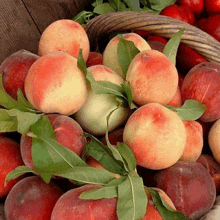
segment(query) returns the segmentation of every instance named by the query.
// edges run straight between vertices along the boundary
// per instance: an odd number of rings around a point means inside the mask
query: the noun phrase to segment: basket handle
[[[106,36],[113,32],[117,31],[136,30],[145,30],[151,33],[159,35],[168,38],[170,38],[176,33],[183,28],[185,28],[180,42],[184,43],[205,57],[209,61],[214,62],[220,64],[220,43],[210,35],[196,27],[188,24],[184,22],[165,16],[152,14],[147,12],[129,11],[124,11],[122,12],[115,12],[103,14],[96,17],[90,20],[87,24],[87,33],[92,46],[97,46],[100,37]]]

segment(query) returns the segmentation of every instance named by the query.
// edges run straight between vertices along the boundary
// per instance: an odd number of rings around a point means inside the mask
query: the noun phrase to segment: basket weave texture
[[[136,30],[145,30],[153,34],[156,34],[168,38],[170,38],[176,33],[183,28],[185,28],[182,37],[181,42],[184,43],[205,57],[209,61],[214,62],[220,64],[220,43],[210,35],[196,27],[175,19],[165,16],[152,14],[147,12],[129,11],[124,11],[122,12],[114,12],[100,15],[90,20],[87,24],[88,27],[87,32],[92,48],[96,47],[100,38],[108,35],[113,32],[121,31]]]

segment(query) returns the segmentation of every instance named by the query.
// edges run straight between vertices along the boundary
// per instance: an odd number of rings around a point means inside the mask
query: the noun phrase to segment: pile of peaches
[[[47,220],[81,219],[85,220],[142,219],[174,219],[198,219],[210,211],[220,190],[220,65],[205,61],[196,65],[185,74],[181,73],[174,57],[169,57],[164,51],[170,50],[166,45],[173,42],[164,39],[164,44],[154,39],[163,39],[158,36],[150,36],[146,38],[134,32],[115,35],[107,44],[103,53],[90,51],[88,36],[82,26],[73,20],[63,19],[50,24],[42,34],[37,55],[25,50],[21,50],[9,56],[0,66],[1,77],[0,92],[0,169],[0,197],[3,203],[6,219],[11,220],[28,219]]]

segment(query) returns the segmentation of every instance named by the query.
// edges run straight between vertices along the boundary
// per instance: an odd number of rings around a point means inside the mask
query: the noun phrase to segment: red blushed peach
[[[182,98],[180,88],[178,85],[177,90],[173,98],[172,99],[172,100],[167,104],[175,107],[182,106],[183,102],[182,104]]]
[[[213,155],[213,156],[218,163],[220,164],[220,119],[218,119],[212,126],[208,134],[208,140],[211,151]]]
[[[214,182],[211,176],[207,170],[204,166],[197,162],[191,161],[179,161],[172,166],[166,169],[159,171],[156,175],[157,187],[162,189],[170,198],[174,204],[177,210],[185,214],[188,220],[196,220],[208,212],[212,207],[215,201],[216,195],[216,191]]]
[[[178,161],[183,153],[185,147],[186,141],[186,132],[184,124],[180,117],[174,112],[165,107],[160,104],[156,103],[149,103],[137,109],[129,118],[124,128],[123,139],[126,144],[130,147],[136,158],[138,166],[139,165],[149,169],[155,169],[155,170],[167,168],[167,167],[171,166]]]
[[[28,72],[25,82],[25,90],[27,98],[32,105],[37,109],[43,112],[48,113],[58,113],[66,115],[70,115],[74,113],[80,109],[86,100],[88,92],[87,89],[87,85],[85,76],[82,72],[77,65],[77,59],[67,53],[67,52],[58,51],[43,56],[38,59],[31,67]]]
[[[184,121],[184,123],[186,130],[187,138],[186,143],[183,154],[182,155],[180,159],[182,161],[186,161],[184,160],[191,161],[195,161],[198,159],[202,152],[203,146],[203,131],[202,127],[200,123],[196,121]]]
[[[61,189],[51,181],[48,185],[39,177],[35,176],[31,176],[23,179],[16,184],[11,190],[6,199],[4,208],[5,212],[6,219],[15,220],[23,220],[21,219],[30,220],[36,219],[39,220],[50,220],[51,214],[54,206],[57,201],[63,193]]]
[[[78,156],[82,156],[86,143],[86,139],[83,135],[83,131],[80,125],[73,119],[67,116],[56,114],[50,114],[47,116],[51,123],[55,136],[56,139],[60,144],[76,153]],[[31,152],[32,138],[28,136],[23,136],[21,137],[20,146],[22,158],[24,162],[27,167],[32,168],[35,166],[33,164]]]
[[[60,197],[54,207],[53,212],[52,210],[51,220],[67,220],[71,219],[84,220],[117,220],[116,208],[117,200],[116,198],[106,199],[90,200],[80,199],[79,197],[81,193],[91,189],[96,189],[102,187],[98,185],[84,185],[84,186],[73,189],[68,191]]]
[[[187,75],[185,77],[182,86],[181,91],[183,102],[188,99],[193,99],[199,101],[204,104],[206,105],[206,109],[204,113],[199,119],[205,122],[211,122],[217,120],[220,116],[220,65],[215,63],[208,62],[204,62],[197,65],[189,71]]]
[[[105,135],[107,127],[107,122],[106,118],[112,110],[116,109],[118,104],[115,98],[115,95],[109,94],[95,94],[91,89],[85,103],[74,115],[75,120],[81,125],[84,130],[94,135]],[[93,74],[95,81],[108,81],[115,84],[120,85],[124,82],[123,78],[118,74],[109,68],[103,65],[97,65],[87,68]],[[119,108],[113,112],[109,120],[109,132],[110,132],[123,124],[127,120],[129,112],[130,112],[129,108],[123,108]]]
[[[105,49],[103,53],[103,64],[108,67],[109,67],[113,70],[119,74],[124,77],[120,64],[119,64],[117,52],[118,45],[120,38],[117,36],[116,36],[110,40]],[[123,38],[129,41],[132,41],[135,45],[140,51],[148,50],[152,50],[146,40],[139,35],[135,33],[125,33],[127,34],[122,34]]]
[[[3,61],[3,62],[0,66],[0,73],[3,73],[2,78],[3,86],[5,90],[12,98],[17,99],[17,94],[18,88],[22,90],[24,96],[27,96],[25,95],[24,86],[24,82],[29,69],[34,62],[40,57],[26,50],[22,49],[12,54]]]
[[[169,58],[162,53],[158,51],[154,50],[147,51],[143,51],[136,55],[130,64],[127,73],[126,78],[131,88],[133,96],[133,101],[139,105],[143,105],[151,102],[155,102],[159,103],[163,105],[167,104],[171,101],[175,94],[177,90],[178,82],[178,74],[177,70],[175,66],[169,59]]]
[[[95,52],[90,52],[88,58],[86,62],[86,66],[89,67],[95,65],[102,65],[103,63],[103,57],[101,53]]]
[[[5,179],[8,173],[18,167],[24,165],[23,161],[22,160],[20,151],[19,144],[13,140],[9,138],[2,136],[0,136],[0,199],[1,199],[7,195],[11,189],[21,178],[17,178],[13,180],[8,181],[7,185],[5,187],[4,185]]]
[[[56,51],[65,51],[76,58],[78,57],[79,50],[82,49],[83,57],[85,61],[87,60],[89,53],[90,49],[89,40],[85,30],[84,29],[80,24],[72,20],[66,19],[60,19],[50,24],[43,32],[40,39],[39,44],[38,52],[39,56],[40,56]]]

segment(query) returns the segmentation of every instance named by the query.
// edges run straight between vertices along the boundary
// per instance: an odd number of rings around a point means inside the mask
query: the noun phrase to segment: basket
[[[208,61],[218,63],[220,64],[220,42],[219,42],[211,36],[198,28],[181,21],[168,17],[160,15],[157,15],[145,12],[129,11],[124,12],[114,12],[100,15],[92,19],[87,23],[88,27],[87,32],[91,45],[92,50],[97,46],[100,39],[102,37],[108,36],[110,33],[118,31],[137,30],[144,30],[149,32],[153,34],[159,35],[168,38],[170,38],[176,33],[183,28],[185,28],[180,42],[184,43],[205,57]]]

